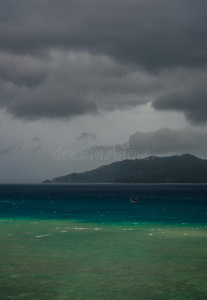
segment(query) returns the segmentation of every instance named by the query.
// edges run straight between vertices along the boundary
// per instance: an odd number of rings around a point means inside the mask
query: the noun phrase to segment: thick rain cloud
[[[41,59],[37,60],[29,55],[14,55],[8,53],[0,52],[0,76],[1,84],[8,82],[17,86],[17,87],[26,86],[30,88],[34,87],[42,83],[47,76],[48,70],[48,66],[47,62]]]
[[[18,1],[1,1],[1,50],[18,53],[37,53],[48,49],[59,48],[86,51],[111,55],[123,61],[131,61],[146,68],[153,69],[172,66],[203,66],[207,59],[207,46],[206,35],[207,21],[206,17],[207,5],[206,1],[200,0],[172,0],[131,0],[127,1],[121,0],[106,0],[95,1],[89,0],[85,1],[77,0],[69,1],[65,0],[57,1],[24,0]]]
[[[141,72],[132,70],[128,66],[115,63],[115,62],[106,56],[92,55],[85,53],[63,53],[55,52],[51,54],[50,64],[48,62],[48,73],[45,79],[38,85],[35,79],[33,87],[27,79],[22,83],[15,84],[13,78],[9,81],[1,80],[2,87],[1,91],[0,106],[17,117],[23,118],[28,120],[42,118],[63,118],[67,119],[78,115],[99,113],[102,110],[108,111],[116,109],[124,109],[127,107],[139,105],[149,102],[153,94],[157,94],[162,84],[158,78],[146,75]],[[37,69],[41,63],[37,61]],[[33,63],[33,61],[29,61],[28,64]]]
[[[42,1],[22,0],[16,1],[9,0],[0,2],[0,107],[16,117],[31,120],[43,118],[62,118],[69,119],[78,115],[97,114],[103,111],[110,111],[118,109],[126,109],[151,102],[153,107],[160,110],[173,110],[183,112],[189,121],[199,124],[206,122],[205,117],[207,111],[205,87],[196,80],[193,86],[187,74],[195,71],[200,74],[201,82],[205,81],[207,64],[207,2],[202,0],[130,0],[68,1],[46,0]],[[178,88],[175,72],[180,76],[182,89]],[[181,75],[185,72],[186,78]]]
[[[174,78],[175,79],[171,78],[171,83],[175,82],[172,87],[168,89],[166,89],[164,93],[160,95],[153,101],[152,105],[155,109],[159,110],[174,111],[183,112],[186,117],[191,123],[196,125],[203,124],[207,122],[207,87],[206,83],[207,75],[207,69],[199,70],[184,71],[177,73],[177,78],[175,80],[176,72]]]
[[[157,98],[153,103],[153,107],[159,110],[173,110],[183,112],[188,120],[195,124],[207,123],[207,90],[206,86],[202,88],[199,83],[198,86],[193,88],[189,87],[189,89],[178,91],[168,93],[170,94],[165,94]]]

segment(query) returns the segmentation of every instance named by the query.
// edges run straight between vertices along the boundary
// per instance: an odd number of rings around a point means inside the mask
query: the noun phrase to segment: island
[[[126,160],[115,162],[108,165],[105,165],[93,170],[81,173],[74,173],[52,179],[52,180],[47,179],[42,183],[49,183],[47,184],[56,183],[54,184],[61,183],[207,183],[207,160],[198,158],[198,157],[188,154],[184,154],[180,156],[178,155],[167,157],[150,156],[144,159]]]

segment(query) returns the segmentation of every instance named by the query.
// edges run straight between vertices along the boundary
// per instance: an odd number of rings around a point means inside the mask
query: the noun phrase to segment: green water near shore
[[[77,300],[125,299],[129,300],[172,299],[207,299],[207,227],[203,225],[182,224],[178,225],[170,225],[155,223],[131,223],[108,224],[83,223],[74,221],[56,220],[21,219],[2,219],[0,225],[0,300],[15,299],[45,300],[49,299],[60,300],[72,299]]]

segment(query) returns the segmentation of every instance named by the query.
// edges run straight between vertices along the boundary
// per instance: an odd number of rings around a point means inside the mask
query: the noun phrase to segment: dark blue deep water
[[[51,219],[57,219],[74,220],[86,222],[117,222],[140,221],[144,222],[191,223],[203,223],[207,222],[207,185],[157,184],[153,185],[147,184],[143,185],[135,184],[99,184],[87,185],[83,184],[69,185],[57,185],[43,184],[41,185],[0,185],[0,217],[7,217]],[[129,198],[138,196],[138,203],[130,203]]]

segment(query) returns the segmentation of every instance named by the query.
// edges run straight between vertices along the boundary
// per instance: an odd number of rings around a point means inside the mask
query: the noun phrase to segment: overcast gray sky
[[[168,155],[190,153],[207,159],[207,38],[207,1],[199,0],[80,0],[0,0],[0,182],[40,182],[45,179],[70,173],[88,170],[113,161],[114,156],[106,160],[98,159],[87,159],[80,155],[84,149],[109,149],[126,142],[128,149],[146,150],[153,155]]]

